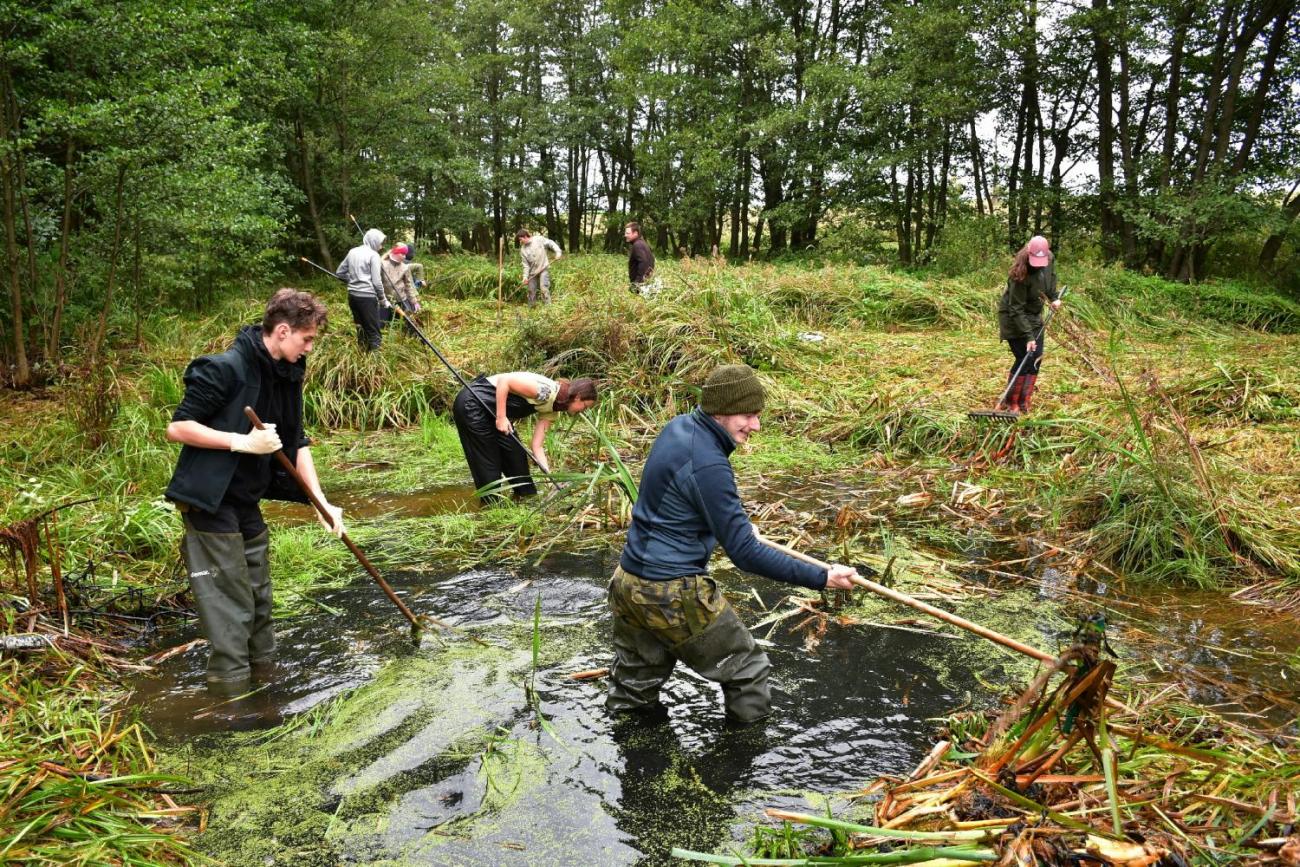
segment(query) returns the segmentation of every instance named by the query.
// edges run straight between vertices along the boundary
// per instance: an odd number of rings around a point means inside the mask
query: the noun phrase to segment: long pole
[[[903,604],[1028,656],[1042,662],[1054,662],[1056,658],[1045,652],[958,616],[859,576],[853,583],[884,597]],[[830,564],[799,551],[766,538],[754,527],[754,534],[761,543],[797,559],[823,569],[830,570]],[[1133,710],[1112,696],[1107,696],[1105,701],[1108,707],[1129,711]]]
[[[503,236],[498,239],[498,294],[497,315],[496,319],[499,326],[503,309],[503,290],[504,268],[504,256],[505,238]]]
[[[1054,656],[956,615],[930,605],[905,594],[859,576],[853,580],[855,584],[894,601],[907,605],[946,622],[988,639],[1008,648],[1043,662],[1054,662]],[[790,556],[820,568],[829,570],[831,565],[814,557],[764,537],[755,528],[755,535],[761,543]]]
[[[444,628],[456,629],[450,625],[428,615],[416,616],[402,601],[369,560],[345,532],[340,534],[340,538],[358,561],[378,584],[387,596],[411,624],[413,635],[417,637],[422,629],[420,621],[425,620]],[[282,449],[278,449],[274,454],[284,469],[288,472],[322,517],[332,525],[334,520],[323,503],[301,475]],[[251,407],[246,406],[243,411],[249,420],[257,429],[264,429],[264,424]],[[474,636],[469,637],[481,644],[486,644]]]

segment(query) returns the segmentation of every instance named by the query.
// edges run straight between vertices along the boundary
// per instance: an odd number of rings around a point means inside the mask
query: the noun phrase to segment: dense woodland
[[[1297,0],[931,0],[915,4],[874,0],[658,0],[509,4],[494,0],[333,2],[0,0],[0,144],[7,302],[0,313],[0,344],[9,382],[22,387],[75,356],[93,362],[109,338],[160,305],[202,310],[225,286],[282,274],[297,254],[334,264],[356,238],[351,217],[415,241],[417,250],[491,253],[520,224],[542,229],[568,250],[620,250],[622,220],[639,218],[659,253],[767,257],[816,251],[915,267],[1011,250],[1037,231],[1063,249],[1182,280],[1243,273],[1294,291],[1300,182],[1300,18]]]

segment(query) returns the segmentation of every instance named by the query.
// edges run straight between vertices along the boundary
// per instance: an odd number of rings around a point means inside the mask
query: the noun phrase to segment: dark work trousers
[[[214,514],[193,508],[184,512],[185,534],[181,545],[202,630],[210,645],[206,679],[215,686],[239,684],[249,678],[251,666],[272,660],[275,652],[275,638],[271,621],[272,597],[268,558],[269,534],[258,504],[232,504],[223,502]]]
[[[356,326],[359,344],[365,352],[377,350],[381,344],[381,325],[379,305],[377,298],[353,295],[349,293],[348,298],[349,308]]]
[[[521,445],[513,438],[499,432],[495,426],[494,418],[470,390],[463,388],[453,403],[453,416],[462,446],[477,490],[497,481],[504,475],[517,494],[526,495],[536,494],[536,489],[529,472],[528,459]],[[487,504],[501,499],[501,494],[482,496],[482,503]]]
[[[1027,352],[1027,345],[1029,341],[1026,337],[1006,340],[1014,356],[1014,360],[1008,378],[1009,380],[1017,375],[1032,376],[1037,375],[1043,352],[1043,340],[1039,341],[1029,360],[1024,362],[1024,367],[1019,367]]]

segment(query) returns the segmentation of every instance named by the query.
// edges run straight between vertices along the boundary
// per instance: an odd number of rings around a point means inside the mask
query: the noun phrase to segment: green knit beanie
[[[758,413],[764,408],[765,398],[764,390],[754,370],[745,364],[719,366],[710,374],[702,387],[700,409],[711,415],[724,415]]]

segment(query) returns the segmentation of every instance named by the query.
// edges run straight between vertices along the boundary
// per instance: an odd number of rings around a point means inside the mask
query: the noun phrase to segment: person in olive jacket
[[[1005,289],[998,306],[1000,339],[1007,342],[1014,357],[1009,377],[1014,378],[1003,408],[1011,412],[1027,414],[1035,387],[1043,350],[1042,329],[1043,297],[1047,298],[1055,310],[1061,305],[1056,285],[1054,259],[1047,241],[1043,236],[1034,236],[1016,255]]]
[[[275,639],[271,624],[272,599],[268,559],[269,533],[259,506],[261,499],[308,500],[273,456],[280,448],[332,514],[332,527],[318,514],[318,520],[337,536],[343,533],[342,510],[327,503],[320,488],[303,424],[302,390],[307,355],[327,317],[325,306],[311,294],[287,288],[278,290],[265,308],[262,323],[242,327],[228,351],[194,359],[184,373],[185,393],[166,430],[166,438],[183,446],[165,496],[176,505],[185,520],[182,550],[203,633],[211,645],[206,674],[209,687],[228,694],[243,693],[252,674],[269,674],[274,667]],[[243,408],[252,407],[266,427],[254,429]]]

